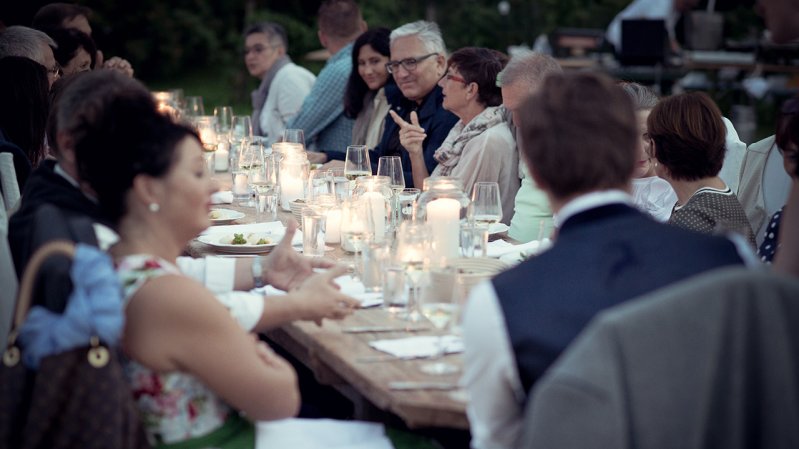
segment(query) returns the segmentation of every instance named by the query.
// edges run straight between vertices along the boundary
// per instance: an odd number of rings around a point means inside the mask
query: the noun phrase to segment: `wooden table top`
[[[318,381],[334,387],[352,400],[364,399],[377,409],[393,414],[402,419],[409,428],[448,428],[465,430],[469,428],[464,401],[453,398],[452,391],[426,390],[396,391],[389,389],[389,383],[395,381],[422,381],[456,383],[461,373],[450,375],[429,375],[420,371],[420,366],[430,360],[410,360],[392,359],[386,354],[370,347],[368,342],[381,339],[406,337],[414,335],[436,335],[436,331],[361,333],[343,333],[340,329],[353,326],[393,326],[404,327],[409,322],[400,320],[381,308],[359,310],[342,321],[325,320],[321,327],[312,322],[292,322],[266,334],[269,338],[281,346],[313,371]],[[186,253],[195,257],[217,254],[214,248],[195,240],[190,243]],[[217,207],[243,212],[245,216],[233,224],[254,223],[254,208],[225,204]],[[340,260],[350,257],[336,244],[334,250],[326,253],[327,257]],[[460,354],[447,356],[443,359],[462,368],[462,359]],[[280,212],[278,218],[284,223],[293,216],[289,212]],[[383,360],[375,362],[375,357],[380,355]],[[416,323],[423,326],[427,323]]]

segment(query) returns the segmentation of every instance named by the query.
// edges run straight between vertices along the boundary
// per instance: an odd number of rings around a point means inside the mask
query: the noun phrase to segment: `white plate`
[[[503,223],[492,223],[489,227],[488,231],[490,235],[491,234],[495,234],[504,232],[509,230],[509,226]]]
[[[213,225],[228,224],[238,219],[243,218],[245,214],[234,210],[217,208],[211,210],[211,214],[218,213],[218,218],[210,218],[210,220]]]
[[[199,236],[197,240],[210,246],[221,252],[233,254],[254,254],[267,252],[271,250],[274,246],[278,245],[283,236],[283,233],[270,233],[262,232],[260,233],[252,233],[246,236],[249,240],[264,238],[269,240],[269,244],[234,244],[228,243],[233,239],[233,234],[212,234]]]

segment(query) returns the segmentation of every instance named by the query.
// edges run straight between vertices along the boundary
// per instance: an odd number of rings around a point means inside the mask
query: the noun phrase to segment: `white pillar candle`
[[[215,164],[215,171],[220,172],[224,172],[228,171],[229,165],[229,146],[228,142],[219,142],[217,146]]]
[[[248,172],[240,172],[235,174],[233,182],[232,193],[235,195],[245,195],[249,192],[248,179]]]
[[[342,213],[339,207],[328,209],[326,215],[326,226],[325,241],[326,243],[337,244],[341,242],[341,227]]]
[[[373,240],[378,243],[383,241],[385,234],[386,222],[386,215],[385,198],[380,192],[369,192],[363,193],[362,198],[366,204],[367,212],[367,216],[369,220],[369,224],[373,233]]]
[[[281,176],[280,182],[281,192],[281,206],[284,211],[289,211],[291,202],[297,199],[300,199],[304,197],[304,191],[303,180],[286,176]]]
[[[457,257],[459,252],[460,212],[461,206],[458,200],[448,198],[442,198],[431,201],[426,207],[426,221],[430,227],[434,251],[437,259],[445,258],[448,259]]]

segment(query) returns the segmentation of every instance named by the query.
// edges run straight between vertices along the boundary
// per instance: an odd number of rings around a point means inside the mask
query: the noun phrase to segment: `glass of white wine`
[[[480,225],[488,227],[492,224],[500,221],[502,217],[502,208],[500,198],[499,186],[497,182],[477,182],[473,186],[471,198],[472,201],[469,212],[469,219],[476,225]]]
[[[444,289],[444,291],[429,291],[427,295],[421,298],[421,310],[422,314],[434,327],[440,331],[448,330],[459,317],[460,304],[453,297],[453,291]],[[436,361],[425,364],[420,367],[421,371],[428,374],[439,375],[455,373],[459,370],[457,366],[440,360],[446,354],[445,340],[444,342],[445,335],[439,335],[436,342],[436,347],[437,351],[435,355]],[[455,276],[454,272],[448,275]]]
[[[364,176],[371,176],[372,172],[369,154],[367,146],[363,145],[351,145],[347,147],[344,168],[344,174],[347,179],[352,182],[359,177]]]

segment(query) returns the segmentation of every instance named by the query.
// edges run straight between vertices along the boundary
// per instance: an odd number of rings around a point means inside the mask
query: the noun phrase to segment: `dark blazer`
[[[425,129],[427,136],[423,143],[423,150],[426,168],[430,174],[438,163],[433,157],[435,151],[439,148],[459,118],[442,107],[443,98],[442,90],[438,85],[427,95],[420,105],[404,97],[396,84],[387,84],[385,90],[386,96],[392,110],[405,120],[410,123],[410,111],[417,111],[420,126]],[[404,171],[406,187],[416,187],[421,189],[422,186],[414,186],[410,160],[408,153],[401,145],[399,141],[399,127],[389,114],[385,118],[384,131],[381,141],[372,153],[371,160],[375,173],[379,156],[401,156]]]
[[[714,268],[742,263],[734,244],[723,238],[704,235],[659,223],[631,207],[623,204],[612,204],[588,210],[571,217],[562,225],[555,243],[551,249],[494,278],[492,282],[502,309],[521,381],[526,392],[565,349],[595,314],[602,310],[667,285]]]
[[[696,449],[799,448],[799,373],[799,280],[762,271],[737,268],[726,268],[702,275],[602,313],[596,318],[534,388],[525,419],[521,448],[597,449],[601,448]]]

